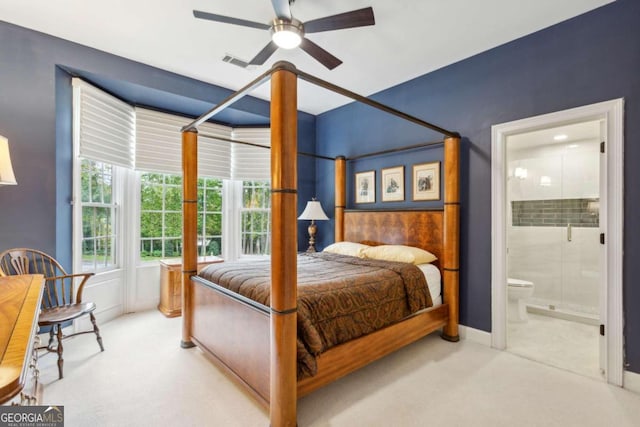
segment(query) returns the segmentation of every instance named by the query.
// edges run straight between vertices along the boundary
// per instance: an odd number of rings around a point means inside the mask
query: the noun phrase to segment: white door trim
[[[492,348],[506,349],[506,284],[507,279],[506,262],[507,245],[506,240],[506,139],[510,135],[533,131],[552,126],[558,126],[592,120],[607,120],[606,160],[607,180],[606,196],[607,202],[601,217],[600,230],[605,233],[605,250],[606,254],[602,272],[607,281],[606,314],[606,374],[607,382],[619,386],[623,385],[623,268],[623,224],[624,116],[624,99],[618,99],[524,119],[492,126],[492,164],[491,171],[492,207]]]

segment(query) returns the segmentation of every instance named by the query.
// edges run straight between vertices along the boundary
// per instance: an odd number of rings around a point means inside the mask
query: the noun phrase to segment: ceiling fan
[[[369,7],[313,20],[303,23],[292,16],[290,6],[296,0],[271,0],[274,9],[277,17],[268,24],[260,23],[196,10],[192,11],[196,18],[270,31],[273,39],[248,63],[237,60],[231,62],[241,65],[262,65],[278,48],[291,49],[299,47],[326,67],[331,70],[340,65],[342,61],[304,36],[306,34],[372,25],[375,24],[373,9]]]

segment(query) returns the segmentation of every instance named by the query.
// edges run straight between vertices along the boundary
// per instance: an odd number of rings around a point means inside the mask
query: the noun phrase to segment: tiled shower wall
[[[512,201],[512,226],[531,226],[566,227],[568,223],[575,227],[599,227],[599,199],[583,199],[528,200],[522,201]]]

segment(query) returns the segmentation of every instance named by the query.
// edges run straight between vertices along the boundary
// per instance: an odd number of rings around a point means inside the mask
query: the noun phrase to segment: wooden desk
[[[23,404],[37,404],[37,398],[41,393],[41,386],[38,382],[37,365],[37,356],[34,343],[37,336],[38,318],[44,285],[43,275],[22,275],[16,276],[0,277],[0,404],[7,402],[22,392],[21,397],[17,402]]]
[[[181,284],[182,272],[182,261],[179,257],[174,259],[165,259],[160,261],[161,273],[161,289],[160,302],[157,309],[167,317],[174,317],[181,316],[182,294]],[[198,257],[197,270],[199,272],[209,264],[223,262],[222,258],[215,256]]]

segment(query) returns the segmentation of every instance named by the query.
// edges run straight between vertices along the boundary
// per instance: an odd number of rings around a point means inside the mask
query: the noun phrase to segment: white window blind
[[[232,178],[239,180],[270,180],[270,150],[263,148],[240,144],[232,144]],[[237,128],[233,130],[233,140],[243,141],[270,147],[270,128]]]
[[[219,136],[230,140],[232,132],[232,128],[210,123],[203,123],[198,128],[199,133],[198,140],[198,165],[199,175],[214,178],[229,179],[231,175],[231,142],[218,140],[214,138],[204,136],[205,134]]]
[[[134,168],[134,149],[135,119],[133,107],[83,81],[78,78],[72,78],[74,110],[74,137],[78,138],[79,153],[81,157],[114,165],[130,168]]]
[[[136,170],[174,174],[182,174],[181,158],[182,154],[182,143],[181,128],[192,121],[192,119],[136,107]],[[225,138],[230,138],[232,129],[225,126],[206,123],[199,127],[198,146],[198,170],[199,176],[226,179],[230,178],[231,168],[231,150],[229,142],[216,140],[202,135],[203,134],[211,134]]]

